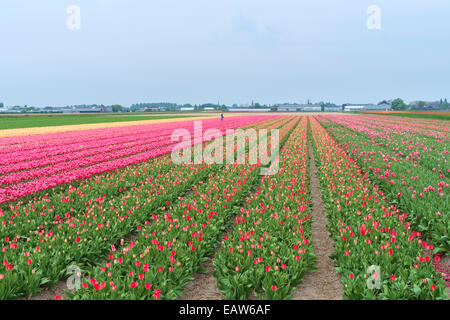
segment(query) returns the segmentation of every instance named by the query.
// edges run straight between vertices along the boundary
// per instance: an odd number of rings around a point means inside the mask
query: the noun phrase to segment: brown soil
[[[208,271],[205,273],[194,273],[194,280],[190,281],[185,287],[183,292],[177,300],[224,300],[225,297],[220,291],[217,287],[217,279],[213,275],[214,270],[214,266],[213,261],[215,254],[207,259],[208,260],[201,264],[201,269],[205,269]],[[234,217],[230,217],[230,222],[231,226],[227,228],[224,234],[229,234],[235,225]],[[220,243],[215,250],[216,254],[222,247],[222,243]],[[247,299],[252,300],[258,300],[252,296]],[[247,209],[247,202],[245,202],[243,207]],[[254,187],[256,189],[259,185],[257,182]]]
[[[340,276],[336,273],[334,262],[328,255],[335,253],[333,243],[326,227],[328,223],[319,185],[319,180],[317,174],[318,169],[316,166],[314,154],[310,140],[309,144],[310,164],[310,186],[313,206],[311,215],[313,220],[312,225],[312,243],[317,257],[316,264],[317,270],[306,274],[303,281],[293,293],[293,300],[341,300],[343,293],[342,285],[340,280]]]
[[[215,255],[210,256],[207,261],[203,262],[200,266],[201,269],[206,270],[206,273],[202,273],[196,272],[194,275],[194,280],[188,282],[185,287],[183,292],[177,300],[224,300],[225,296],[221,293],[217,286],[217,279],[213,276],[214,268],[213,260],[215,256]],[[215,250],[216,254],[222,247],[222,244],[220,243]],[[231,227],[226,230],[225,234],[228,234],[232,229]]]
[[[205,273],[194,273],[194,280],[191,281],[186,285],[182,294],[177,300],[224,300],[225,297],[220,291],[217,287],[217,279],[213,276],[214,268],[213,260],[215,255],[208,258],[208,260],[201,264],[201,268],[208,271]],[[229,234],[236,224],[233,216],[230,219],[231,226],[226,230],[224,234]],[[222,247],[222,243],[220,243],[215,250],[216,254]],[[248,298],[248,300],[257,300],[257,298],[253,295]],[[246,208],[248,203],[246,201],[243,207]],[[256,183],[254,188],[258,188],[258,183]]]
[[[217,287],[217,279],[213,276],[214,268],[213,261],[213,257],[210,257],[208,260],[201,264],[201,268],[207,270],[207,273],[194,273],[194,280],[190,281],[185,287],[184,291],[178,299],[179,300],[223,300],[224,297]]]
[[[17,300],[55,300],[56,296],[60,296],[64,300],[66,296],[65,291],[68,290],[70,291],[67,286],[67,280],[60,280],[53,286],[49,288],[46,288],[34,295],[30,295],[29,297],[21,297]],[[128,245],[131,241],[136,239],[138,235],[138,232],[134,232],[127,235],[124,239],[124,245]],[[116,244],[116,247],[123,247],[119,244]],[[106,254],[104,259],[106,260],[109,253]]]
[[[443,276],[447,279],[450,279],[450,256],[444,256],[441,256],[440,263],[444,268],[445,269],[444,273],[446,274]],[[447,295],[447,296],[450,300],[450,283],[447,283],[446,291]]]
[[[66,280],[61,280],[53,286],[49,288],[44,289],[35,295],[34,296],[30,295],[29,297],[22,297],[17,299],[20,300],[55,300],[56,296],[60,296],[63,300],[65,296],[65,290],[68,290],[67,283],[66,285]]]

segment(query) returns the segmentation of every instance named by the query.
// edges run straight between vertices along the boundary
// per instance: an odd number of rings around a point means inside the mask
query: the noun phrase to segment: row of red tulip
[[[383,131],[378,128],[373,129],[378,135],[370,134],[367,130],[372,124],[368,121],[354,117],[350,119],[337,119],[333,117],[321,117],[321,121],[340,145],[361,167],[384,192],[390,203],[394,203],[405,212],[404,218],[411,223],[414,229],[423,233],[424,239],[431,240],[435,246],[435,252],[448,252],[450,248],[450,215],[446,214],[450,212],[450,204],[448,194],[450,171],[449,151],[450,143],[450,138],[442,136],[438,138],[422,135],[410,129],[410,124],[407,129],[397,123],[396,131],[390,131],[387,125],[382,124]]]
[[[83,281],[81,288],[72,295],[68,296],[72,299],[175,299],[181,294],[186,283],[191,279],[193,274],[199,267],[202,261],[213,252],[220,234],[226,229],[235,207],[240,205],[256,181],[261,161],[254,165],[247,164],[241,165],[234,164],[219,166],[210,172],[208,178],[193,187],[195,191],[185,198],[181,198],[166,210],[155,212],[152,221],[147,221],[143,226],[138,228],[136,238],[128,243],[122,242],[123,248],[112,248],[107,260],[99,267],[92,269]],[[281,139],[298,120],[294,119],[281,128]]]
[[[446,299],[445,286],[442,276],[434,269],[432,255],[428,252],[432,246],[420,239],[420,233],[412,231],[394,206],[387,204],[382,192],[370,182],[367,176],[355,162],[338,145],[318,122],[312,118],[311,125],[315,149],[321,173],[322,196],[328,212],[329,228],[335,243],[336,254],[333,256],[344,287],[344,298],[351,299]]]
[[[214,274],[217,279],[218,287],[227,299],[246,299],[252,294],[260,298],[277,299],[289,298],[291,293],[302,279],[305,273],[313,269],[315,257],[311,241],[310,197],[308,171],[307,118],[304,117],[281,150],[281,163],[279,173],[262,178],[256,191],[250,195],[244,206],[240,208],[240,215],[235,217],[235,226],[224,238],[221,247],[214,260],[215,270]]]

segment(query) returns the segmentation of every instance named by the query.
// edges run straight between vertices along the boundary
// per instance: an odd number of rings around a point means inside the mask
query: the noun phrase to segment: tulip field
[[[198,273],[206,273],[221,299],[291,299],[307,276],[317,273],[318,245],[312,231],[317,215],[318,204],[312,201],[311,179],[317,179],[326,219],[327,240],[335,250],[329,259],[343,292],[337,299],[448,299],[450,240],[450,121],[367,114],[282,115],[269,113],[264,114],[202,119],[200,136],[194,129],[194,119],[179,119],[169,122],[121,126],[37,134],[23,129],[23,135],[0,136],[0,299],[25,299],[35,297],[63,283],[64,291],[52,297],[57,299],[170,300],[183,298],[186,286],[196,281]],[[267,130],[269,137],[245,144],[245,163],[213,162],[205,156],[202,162],[174,163],[171,154],[177,144],[171,137],[178,127],[195,137],[186,147],[208,149],[213,142],[204,132],[217,128],[223,135],[232,134],[228,129]],[[279,168],[265,164],[274,152],[272,135],[275,129],[279,131]],[[247,154],[261,150],[261,143],[267,143],[269,152],[252,164]],[[318,170],[311,170],[311,161],[315,161]],[[261,175],[261,168],[267,168],[269,174]],[[212,270],[202,268],[207,261]],[[231,152],[238,155],[238,146]]]

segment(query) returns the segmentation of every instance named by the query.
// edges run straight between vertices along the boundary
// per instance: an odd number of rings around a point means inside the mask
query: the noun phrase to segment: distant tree
[[[116,104],[111,106],[113,112],[119,112],[123,111],[124,107],[123,109],[123,106]]]
[[[35,108],[31,106],[32,107],[25,107],[20,110],[21,113],[25,113],[37,111],[36,110]]]
[[[392,101],[392,106],[393,110],[406,110],[407,106],[401,98],[397,98]]]
[[[4,108],[4,103],[0,103],[0,108]]]
[[[419,110],[423,109],[426,105],[426,102],[424,101],[419,101],[417,105],[417,109]]]
[[[138,105],[133,105],[130,107],[130,111],[132,112],[136,112],[140,109]]]

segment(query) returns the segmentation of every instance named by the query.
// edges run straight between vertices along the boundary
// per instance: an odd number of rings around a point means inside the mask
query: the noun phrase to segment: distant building
[[[229,108],[228,111],[231,112],[267,112],[272,110],[269,108]]]
[[[107,113],[112,112],[112,107],[110,107],[102,105],[98,105],[94,104],[96,105],[76,105],[60,107],[45,107],[44,110],[46,111],[50,111],[66,113]]]
[[[441,104],[442,106],[443,101],[413,101],[409,103],[409,109],[412,110],[437,110],[441,109]]]
[[[304,105],[302,106],[303,110],[301,111],[306,112],[320,112],[321,110],[321,105],[317,105],[309,104],[308,105]]]
[[[158,106],[148,106],[144,107],[140,107],[140,111],[143,112],[158,112],[160,111],[160,107]]]
[[[325,106],[324,109],[325,112],[342,112],[342,107],[340,106]]]
[[[387,111],[391,110],[391,105],[387,104],[382,104],[378,105],[372,104],[344,104],[343,106],[344,112],[359,111]]]
[[[137,103],[133,104],[129,107],[129,111],[134,112],[149,112],[168,111],[173,111],[177,108],[177,104],[173,103],[163,102],[146,102],[144,103]]]
[[[299,111],[298,112],[302,111],[301,106],[297,104],[285,104],[281,105],[276,105],[277,111],[282,111],[295,112]]]
[[[0,112],[7,113],[21,113],[23,107],[19,106],[8,106],[10,107],[4,106],[0,111]]]
[[[181,106],[180,111],[194,111],[194,107],[182,107]]]
[[[321,105],[317,104],[284,104],[280,105],[276,105],[277,111],[298,112],[320,112],[321,110]]]

